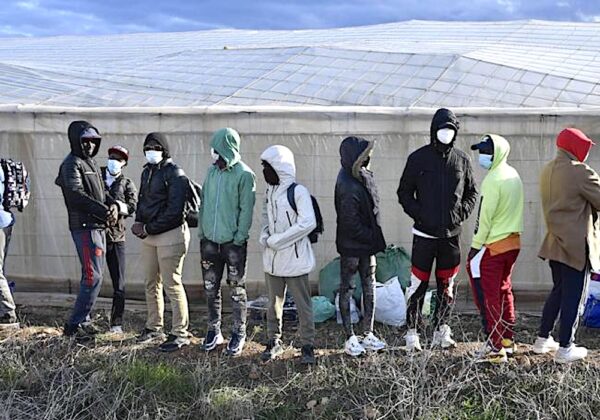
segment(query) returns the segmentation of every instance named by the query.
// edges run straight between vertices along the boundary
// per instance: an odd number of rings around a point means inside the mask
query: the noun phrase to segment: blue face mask
[[[492,167],[493,157],[492,155],[488,155],[479,153],[479,163],[481,167],[487,170],[488,170]]]

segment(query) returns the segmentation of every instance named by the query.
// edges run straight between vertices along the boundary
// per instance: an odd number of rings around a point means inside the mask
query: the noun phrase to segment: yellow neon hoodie
[[[498,135],[488,134],[492,139],[494,146],[494,154],[492,166],[482,182],[479,213],[478,219],[472,243],[472,248],[479,249],[484,245],[488,245],[509,237],[513,233],[523,233],[523,219],[524,197],[522,181],[517,171],[507,163],[508,156],[510,152],[510,146],[506,139]]]

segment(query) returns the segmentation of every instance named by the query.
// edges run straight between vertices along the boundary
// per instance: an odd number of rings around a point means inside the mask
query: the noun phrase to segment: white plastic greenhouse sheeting
[[[39,38],[4,38],[0,44],[0,104],[20,104],[91,107],[134,107],[229,105],[247,106],[268,105],[314,105],[432,107],[442,104],[467,107],[600,107],[600,27],[597,23],[528,21],[496,22],[445,22],[409,21],[370,26],[316,30],[261,31],[247,30],[220,30],[177,33],[154,33],[99,36],[70,36]]]
[[[79,275],[76,255],[67,226],[66,212],[60,192],[54,181],[60,162],[69,151],[65,132],[70,121],[84,118],[99,128],[104,137],[100,163],[109,145],[123,144],[133,152],[126,173],[138,182],[143,163],[142,142],[148,131],[167,132],[175,160],[196,180],[202,181],[210,163],[209,138],[213,131],[226,125],[235,128],[242,134],[242,157],[258,174],[258,197],[249,247],[248,284],[250,296],[255,296],[263,286],[262,262],[256,240],[259,227],[259,208],[265,187],[260,171],[259,154],[271,144],[285,144],[295,152],[299,182],[305,184],[319,200],[324,215],[326,232],[315,248],[320,268],[335,255],[335,216],[333,204],[333,190],[339,166],[338,148],[342,138],[348,135],[361,135],[377,141],[372,162],[383,201],[383,225],[387,240],[411,250],[410,221],[397,203],[396,188],[408,154],[428,141],[430,120],[434,110],[416,110],[405,112],[391,109],[337,108],[316,108],[307,110],[254,108],[240,109],[87,110],[23,108],[0,110],[0,154],[24,161],[30,169],[33,183],[33,200],[23,214],[18,214],[6,268],[9,277],[17,281],[17,291],[69,292],[77,288]],[[578,126],[593,138],[600,138],[600,112],[512,111],[462,109],[457,111],[463,124],[457,146],[465,150],[485,132],[494,132],[504,135],[512,145],[510,161],[519,170],[525,185],[525,230],[522,249],[514,277],[516,291],[540,293],[550,287],[548,268],[535,257],[544,232],[538,194],[538,177],[540,168],[555,155],[554,137],[565,126]],[[202,295],[198,239],[194,237],[185,266],[184,281],[193,300]],[[130,235],[128,239],[127,286],[131,296],[142,297],[143,289],[138,257],[139,241]],[[462,239],[463,250],[467,249],[475,219],[473,215],[465,227]],[[600,151],[592,150],[591,165],[600,170]],[[110,282],[107,274],[103,292],[110,295]],[[483,171],[476,167],[477,178],[481,179]],[[465,282],[464,269],[459,276]],[[318,268],[312,277],[313,281],[317,278]]]

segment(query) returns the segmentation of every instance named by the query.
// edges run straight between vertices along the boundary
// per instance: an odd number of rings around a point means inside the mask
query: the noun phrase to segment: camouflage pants
[[[239,246],[232,243],[220,244],[204,239],[201,243],[201,261],[203,278],[208,307],[208,329],[214,331],[221,331],[222,312],[221,281],[226,267],[227,270],[227,282],[231,291],[231,295],[233,318],[232,332],[238,334],[245,335],[246,331],[247,307],[247,297],[245,285],[247,258],[247,244]]]
[[[351,257],[341,256],[340,260],[341,270],[341,280],[339,290],[339,304],[341,316],[345,333],[348,338],[354,335],[353,327],[351,322],[350,305],[350,300],[353,295],[355,286],[352,281],[352,277],[358,272],[360,277],[362,288],[362,295],[364,314],[363,322],[364,336],[373,331],[374,323],[375,293],[375,281],[376,261],[375,256],[365,257]]]

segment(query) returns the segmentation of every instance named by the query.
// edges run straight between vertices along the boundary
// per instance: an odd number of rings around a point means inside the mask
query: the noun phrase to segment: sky
[[[385,23],[415,19],[428,20],[462,20],[475,21],[533,19],[575,21],[600,22],[600,0],[379,0],[290,0],[89,0],[0,0],[0,37],[25,37],[87,34],[91,35],[146,32],[172,32],[227,28],[248,29],[294,29],[327,28]]]

